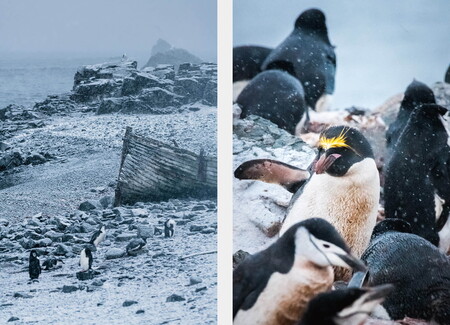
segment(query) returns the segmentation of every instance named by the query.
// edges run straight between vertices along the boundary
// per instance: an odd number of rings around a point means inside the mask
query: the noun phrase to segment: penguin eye
[[[323,244],[323,247],[326,248],[330,248],[330,245],[328,244]]]

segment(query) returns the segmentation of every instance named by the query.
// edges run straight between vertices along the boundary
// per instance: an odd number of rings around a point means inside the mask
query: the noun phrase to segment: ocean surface
[[[447,16],[450,11],[450,0],[438,0],[431,2],[424,0],[407,0],[394,1],[388,0],[366,1],[344,0],[339,1],[319,0],[234,0],[233,5],[233,45],[257,45],[276,47],[291,33],[296,19],[300,13],[307,9],[319,7],[325,14],[331,43],[335,46],[337,60],[336,85],[333,101],[335,108],[345,108],[353,105],[371,108],[378,106],[391,96],[404,91],[409,83],[415,78],[431,86],[438,81],[442,81],[450,61],[450,44],[449,39],[450,21]]]
[[[0,109],[10,104],[24,105],[25,107],[33,106],[35,102],[44,100],[48,95],[65,93],[72,89],[74,80],[74,76],[78,68],[84,65],[93,64],[116,60],[118,58],[106,57],[75,57],[68,55],[39,56],[22,54],[14,56],[10,55],[4,55],[0,56]]]

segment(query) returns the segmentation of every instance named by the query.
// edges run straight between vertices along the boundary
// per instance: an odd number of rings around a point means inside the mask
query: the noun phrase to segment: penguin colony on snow
[[[93,233],[90,240],[80,252],[79,265],[81,267],[81,271],[77,273],[77,278],[81,273],[92,272],[93,258],[92,252],[96,250],[99,245],[105,240],[107,233],[106,227],[103,224],[98,230]],[[42,269],[36,250],[31,250],[29,260],[29,274],[32,281],[38,279]],[[147,244],[146,238],[138,237],[131,240],[126,247],[126,251],[129,256],[134,256],[138,254],[141,249]],[[174,234],[175,221],[172,219],[167,219],[164,224],[165,237],[172,237]],[[63,259],[49,258],[42,263],[44,270],[50,270],[56,266],[58,262],[64,263]],[[159,230],[159,234],[163,234],[159,229],[155,227],[155,235]]]
[[[448,109],[437,104],[433,91],[426,85],[415,79],[406,89],[397,117],[386,132],[386,151],[383,168],[377,168],[371,144],[358,129],[343,125],[329,127],[320,133],[317,145],[317,156],[306,171],[272,159],[258,159],[244,162],[233,173],[239,180],[256,180],[280,185],[293,194],[279,232],[279,238],[269,247],[244,259],[233,271],[233,316],[235,324],[356,324],[363,324],[369,317],[387,320],[400,320],[406,317],[425,320],[434,324],[450,324],[450,145],[445,118]],[[242,110],[241,118],[254,114],[267,119],[289,132],[298,135],[310,121],[308,109],[319,112],[327,108],[334,86],[336,57],[329,39],[324,15],[319,9],[310,9],[300,14],[290,35],[275,49],[256,46],[242,46],[234,48],[233,77],[236,102]],[[379,203],[385,206],[385,218],[377,224]],[[335,281],[344,281],[345,286],[340,289]]]

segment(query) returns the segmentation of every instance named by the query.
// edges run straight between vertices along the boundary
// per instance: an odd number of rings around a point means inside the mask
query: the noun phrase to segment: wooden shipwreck
[[[123,142],[123,148],[114,205],[118,206],[122,204],[132,204],[139,201],[153,201],[166,200],[172,198],[199,197],[207,197],[216,196],[217,186],[217,158],[213,156],[209,157],[205,155],[203,149],[197,154],[185,149],[172,146],[157,140],[133,134],[131,127],[127,127]]]

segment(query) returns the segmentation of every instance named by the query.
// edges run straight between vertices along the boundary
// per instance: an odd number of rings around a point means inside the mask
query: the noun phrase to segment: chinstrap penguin
[[[139,237],[130,241],[126,247],[126,250],[127,254],[133,256],[137,254],[146,244],[146,239],[141,237]]]
[[[324,14],[320,9],[309,9],[300,14],[295,23],[294,29],[286,39],[269,54],[262,65],[262,70],[270,69],[273,63],[282,61],[291,63],[294,68],[294,75],[302,84],[305,91],[305,99],[307,104],[313,109],[317,111],[323,111],[329,107],[331,95],[334,91],[336,66],[336,56],[333,47],[330,42]]]
[[[363,323],[380,303],[394,290],[394,286],[387,284],[369,288],[347,288],[321,293],[311,300],[302,319],[297,325],[359,325]]]
[[[321,218],[311,218],[294,225],[280,237],[277,241],[266,249],[245,259],[236,269],[233,273],[233,310],[234,324],[293,324],[300,319],[308,303],[316,294],[329,290],[332,285],[334,276],[332,266],[340,266],[361,271],[367,268],[356,258],[351,255],[349,249],[342,238],[330,223]]]
[[[422,319],[442,325],[450,323],[450,259],[432,244],[423,238],[411,233],[410,225],[406,221],[392,218],[383,220],[375,227],[370,244],[361,259],[367,263],[368,269],[362,277],[360,272],[355,273],[354,278],[359,278],[354,284],[374,286],[390,283],[395,285],[395,290],[387,296],[382,305],[387,312],[391,319],[402,319],[406,317]]]
[[[174,233],[175,221],[172,219],[167,219],[164,224],[164,234],[166,238],[171,237],[173,237]]]
[[[391,158],[386,166],[384,190],[385,212],[386,218],[400,218],[409,222],[412,228],[412,232],[428,240],[433,244],[440,247],[444,253],[450,249],[450,224],[449,220],[450,206],[450,148],[448,144],[448,134],[442,117],[448,110],[436,104],[424,104],[415,109],[394,146]]]
[[[370,144],[367,140],[357,129],[344,126],[334,126],[323,131],[320,136],[318,154],[309,171],[302,171],[297,168],[279,162],[275,167],[268,168],[263,160],[248,161],[237,168],[234,175],[239,179],[256,179],[268,182],[280,184],[294,192],[281,229],[280,235],[286,232],[293,224],[313,217],[326,219],[337,229],[357,257],[361,256],[368,244],[377,216],[380,192],[380,184],[379,175]],[[345,271],[340,271],[336,273],[337,280],[348,280],[350,274]]]
[[[92,269],[93,259],[92,253],[90,249],[87,247],[86,247],[81,251],[80,255],[80,259],[79,263],[80,267],[81,265],[82,271],[87,271],[91,269]]]
[[[40,261],[37,254],[36,250],[32,250],[30,251],[29,262],[29,275],[31,280],[38,279],[40,274],[41,274],[41,270]]]
[[[95,231],[92,236],[90,240],[90,243],[94,245],[96,247],[105,239],[106,235],[106,227],[103,225],[102,225],[99,230]]]

